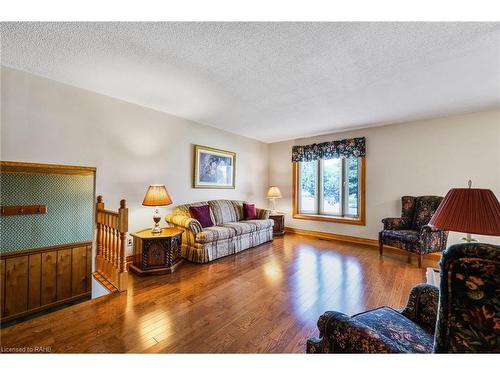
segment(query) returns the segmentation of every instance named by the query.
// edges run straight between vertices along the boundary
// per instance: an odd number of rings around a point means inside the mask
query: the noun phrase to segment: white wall
[[[103,195],[107,206],[116,209],[122,197],[128,201],[130,232],[152,226],[152,208],[140,206],[147,187],[150,183],[164,183],[167,187],[175,205],[194,201],[223,198],[248,200],[266,206],[265,194],[268,187],[268,148],[267,144],[146,108],[8,68],[2,67],[1,107],[1,160],[96,166],[97,170],[96,192]],[[236,152],[236,189],[192,189],[192,144],[200,144]],[[173,206],[159,208],[165,215]]]
[[[351,131],[271,144],[269,152],[270,163],[269,172],[269,183],[280,187],[283,195],[277,204],[278,209],[286,213],[286,225],[292,227],[376,239],[382,226],[380,219],[400,215],[400,196],[405,195],[444,195],[451,187],[466,187],[468,179],[472,179],[474,187],[490,188],[499,198],[500,194],[500,112],[495,110],[478,113]],[[366,226],[362,226],[292,219],[291,214],[291,150],[293,145],[302,145],[340,139],[349,138],[365,135],[367,147],[366,168]],[[500,237],[473,236],[483,241],[500,244]],[[462,234],[450,233],[448,244],[458,242]]]

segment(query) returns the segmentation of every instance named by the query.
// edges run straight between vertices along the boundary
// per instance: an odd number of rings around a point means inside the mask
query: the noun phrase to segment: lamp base
[[[269,198],[269,199],[271,202],[271,213],[275,214],[277,213],[276,206],[275,198]]]
[[[150,233],[157,234],[161,233],[161,228],[159,224],[161,220],[161,217],[159,213],[158,207],[155,207],[154,215],[153,216],[153,220],[155,224]]]
[[[461,240],[467,243],[478,242],[478,240],[471,237],[471,234],[467,234],[467,236],[466,237],[462,237]]]

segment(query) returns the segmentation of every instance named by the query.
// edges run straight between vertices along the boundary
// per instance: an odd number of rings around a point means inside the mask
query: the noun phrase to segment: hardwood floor
[[[50,347],[52,352],[119,352],[176,353],[241,353],[245,352],[304,353],[306,338],[318,335],[316,321],[325,310],[335,310],[353,314],[382,305],[398,308],[405,304],[411,287],[423,281],[426,266],[436,266],[436,262],[425,260],[422,270],[406,262],[406,256],[388,252],[380,259],[377,248],[334,241],[326,241],[304,236],[287,235],[274,241],[229,257],[204,265],[185,263],[174,274],[146,277],[129,274],[129,293],[106,296],[63,309],[34,319],[1,329],[1,347]]]

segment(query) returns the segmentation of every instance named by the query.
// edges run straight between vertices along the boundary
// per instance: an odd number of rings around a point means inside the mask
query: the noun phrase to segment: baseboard
[[[318,231],[306,230],[297,228],[287,227],[285,229],[286,233],[318,238],[318,239],[339,241],[358,244],[366,245],[372,247],[378,251],[378,240],[360,237],[344,235]],[[408,252],[401,249],[389,246],[384,245],[384,252],[387,251],[395,253],[402,255],[408,255]],[[435,260],[440,260],[441,254],[439,253],[433,253],[429,254],[425,254],[423,258]]]
[[[378,241],[376,240],[366,238],[351,236],[339,234],[301,229],[289,227],[285,228],[286,233],[290,233],[294,234],[320,238],[321,239],[341,241],[360,244],[372,246],[378,246]]]
[[[4,317],[1,317],[0,321],[1,323],[1,329],[7,326],[3,323],[14,324],[35,317],[47,314],[74,303],[84,299],[91,299],[91,292],[84,292],[84,293],[77,295],[42,306],[30,310],[15,314]]]

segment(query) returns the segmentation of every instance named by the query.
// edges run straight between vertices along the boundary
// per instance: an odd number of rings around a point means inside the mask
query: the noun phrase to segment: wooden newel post
[[[120,239],[119,244],[120,244],[119,251],[119,263],[120,285],[120,291],[123,291],[127,289],[127,276],[126,261],[125,250],[126,234],[128,231],[128,209],[126,206],[126,202],[123,198],[120,202],[119,214],[118,216],[119,220],[118,227]]]
[[[96,248],[96,252],[95,267],[96,271],[101,271],[103,268],[104,259],[103,261],[103,236],[104,238],[103,216],[102,211],[104,211],[104,203],[102,195],[97,196],[96,211],[97,233],[96,244],[97,244]]]
[[[103,231],[100,211],[104,210],[104,203],[102,195],[97,196],[96,211],[97,233],[97,240],[96,255],[98,256],[102,255],[102,239]]]

